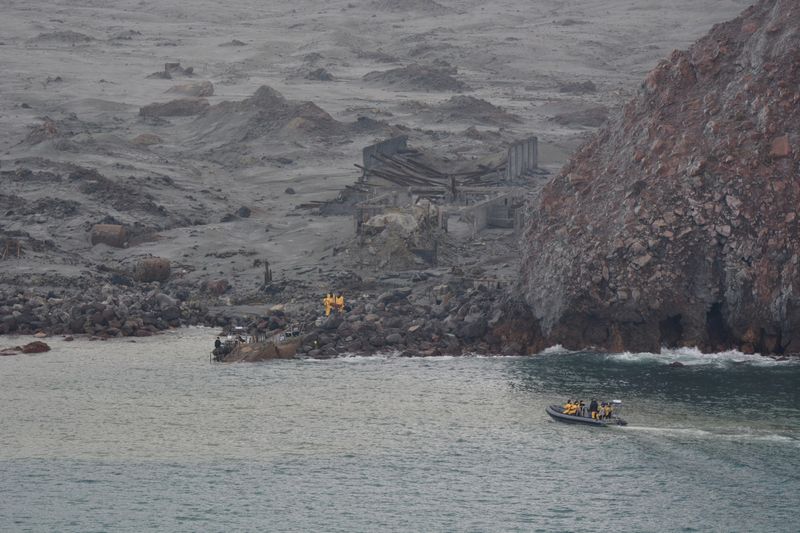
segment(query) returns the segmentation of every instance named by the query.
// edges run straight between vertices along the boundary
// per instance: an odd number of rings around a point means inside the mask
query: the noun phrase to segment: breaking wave
[[[685,366],[711,366],[728,367],[743,364],[761,366],[784,365],[800,363],[800,359],[794,358],[778,358],[756,354],[746,354],[735,350],[706,354],[695,348],[681,348],[677,349],[664,349],[661,354],[649,353],[637,353],[627,352],[605,355],[606,358],[617,361],[630,362],[653,362],[666,364],[679,363]]]

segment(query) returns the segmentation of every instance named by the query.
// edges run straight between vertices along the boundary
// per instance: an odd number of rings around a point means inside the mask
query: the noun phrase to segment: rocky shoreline
[[[171,328],[198,325],[228,328],[237,325],[256,335],[265,335],[295,324],[303,326],[304,340],[298,351],[301,356],[326,358],[348,353],[371,354],[387,350],[396,350],[407,356],[454,355],[469,353],[515,354],[530,353],[544,347],[526,332],[521,338],[508,320],[511,308],[504,289],[452,274],[416,272],[385,280],[363,280],[354,274],[340,275],[336,286],[346,285],[348,312],[325,317],[320,294],[314,289],[292,281],[278,282],[249,294],[237,293],[229,289],[217,295],[206,283],[201,291],[192,291],[178,281],[141,283],[119,285],[90,274],[67,286],[46,288],[0,289],[0,334],[84,335],[98,339],[150,336]]]
[[[0,335],[64,336],[67,341],[79,336],[94,340],[147,337],[180,327],[197,326],[215,327],[225,330],[241,325],[249,334],[264,337],[298,325],[302,328],[302,341],[290,356],[324,359],[354,354],[369,355],[391,351],[405,357],[482,354],[493,355],[532,355],[558,343],[568,349],[588,349],[586,345],[576,345],[560,333],[544,335],[530,308],[525,302],[509,297],[509,287],[488,286],[450,274],[424,279],[418,279],[403,286],[397,286],[401,278],[393,278],[389,283],[350,277],[348,311],[325,317],[320,295],[310,288],[296,282],[275,283],[269,289],[247,294],[209,294],[207,290],[191,292],[179,283],[142,283],[121,287],[108,282],[101,284],[79,284],[65,288],[12,290],[0,288]],[[692,345],[704,352],[735,350],[752,353],[744,343],[732,342],[724,346]],[[22,347],[2,349],[2,355],[48,351]],[[245,360],[255,361],[277,358],[273,353],[260,355],[257,349]],[[621,351],[612,346],[592,345],[591,350],[606,352]],[[656,352],[663,347],[655,346],[641,350]]]

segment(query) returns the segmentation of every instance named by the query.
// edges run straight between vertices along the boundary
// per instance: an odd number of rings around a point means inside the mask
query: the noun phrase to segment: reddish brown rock
[[[124,226],[115,224],[97,224],[93,226],[91,233],[91,243],[94,245],[102,243],[112,247],[123,248],[127,244],[128,236],[127,230]]]
[[[777,158],[782,158],[787,157],[791,155],[791,149],[788,135],[783,135],[773,139],[771,143],[770,156]]]
[[[206,282],[205,286],[207,291],[212,294],[217,296],[221,295],[227,291],[231,287],[228,281],[224,279],[218,279]]]
[[[791,141],[800,137],[800,4],[795,0],[760,0],[736,19],[719,25],[687,51],[675,52],[650,72],[638,94],[602,128],[544,188],[526,230],[521,288],[545,343],[576,347],[596,346],[612,350],[659,350],[661,346],[697,345],[706,350],[739,349],[763,353],[800,352],[800,226],[796,221],[800,181]]]
[[[138,281],[142,282],[165,281],[169,278],[171,271],[170,261],[164,258],[152,257],[143,259],[137,263],[134,269],[134,278]]]
[[[21,349],[22,353],[28,354],[48,352],[52,349],[45,343],[41,341],[35,341],[25,345]]]

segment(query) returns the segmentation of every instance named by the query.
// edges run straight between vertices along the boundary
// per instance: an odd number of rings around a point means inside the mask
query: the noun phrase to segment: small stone
[[[787,157],[791,155],[791,148],[788,134],[776,137],[772,140],[771,145],[770,156],[777,158],[782,158]]]
[[[641,268],[645,266],[650,263],[652,259],[652,255],[649,254],[645,254],[634,259],[633,262],[635,264],[639,267]]]
[[[398,333],[394,333],[389,335],[385,338],[386,343],[389,344],[398,344],[402,342],[403,340],[402,335]]]

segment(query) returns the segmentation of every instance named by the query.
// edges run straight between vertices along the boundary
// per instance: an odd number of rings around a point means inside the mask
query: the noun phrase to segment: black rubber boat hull
[[[628,425],[626,421],[620,418],[614,417],[604,420],[595,420],[589,417],[567,415],[561,412],[561,407],[557,405],[551,405],[546,408],[546,413],[555,420],[562,422],[589,425],[602,427],[612,425],[618,425],[623,426]]]

